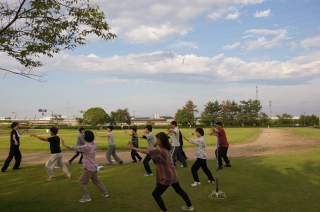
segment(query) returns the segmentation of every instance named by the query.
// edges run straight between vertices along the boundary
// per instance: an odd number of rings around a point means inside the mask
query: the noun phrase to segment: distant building
[[[165,119],[174,119],[174,117],[170,116],[160,116],[160,118]]]

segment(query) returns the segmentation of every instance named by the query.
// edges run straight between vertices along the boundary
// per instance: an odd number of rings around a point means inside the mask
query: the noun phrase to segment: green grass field
[[[49,151],[49,147],[48,143],[41,141],[37,138],[28,136],[28,135],[33,134],[37,134],[43,137],[50,137],[50,134],[43,129],[37,129],[30,132],[24,133],[20,139],[21,144],[20,149],[22,151]],[[242,143],[251,141],[259,135],[260,129],[258,128],[226,128],[227,137],[230,144],[238,143]],[[122,131],[114,131],[116,145],[118,150],[128,150],[127,143],[131,138],[128,134],[124,133],[123,135]],[[76,145],[76,141],[78,133],[78,130],[65,130],[63,129],[59,131],[58,135],[64,139],[68,145]],[[9,150],[10,144],[9,135],[4,134],[0,134],[0,150]],[[99,146],[98,147],[99,150],[106,150],[108,147],[107,138],[96,137],[95,139]],[[208,135],[210,129],[205,129],[207,145],[211,146],[215,144],[216,137]],[[195,136],[191,135],[191,132],[194,132],[195,129],[181,129],[182,134],[189,138],[195,138]],[[139,145],[142,149],[146,147],[146,143],[145,139],[140,139]],[[107,134],[107,130],[101,130],[97,131],[99,135],[103,135]],[[158,132],[162,132],[166,129],[154,129],[152,133],[157,134]],[[194,147],[194,145],[185,142],[183,147]],[[143,130],[138,130],[138,135],[141,136],[143,135]],[[62,151],[67,150],[66,148],[62,147]]]
[[[294,134],[306,136],[313,139],[320,139],[320,129],[316,128],[309,127],[307,128],[290,128],[290,129]]]
[[[216,187],[206,183],[207,179],[201,169],[199,174],[202,185],[198,187],[189,186],[193,181],[190,169],[177,169],[181,186],[188,193],[196,211],[203,212],[215,211],[232,212],[238,211],[242,212],[281,211],[285,212],[289,211],[306,212],[320,211],[319,197],[320,193],[320,165],[319,160],[320,148],[306,151],[247,158],[231,158],[233,167],[219,171],[220,190],[226,193],[226,199],[216,200],[207,197]],[[21,170],[9,170],[5,173],[0,173],[0,203],[1,211],[63,211],[78,211],[139,212],[160,211],[151,194],[155,186],[155,176],[149,177],[143,177],[144,170],[143,164],[135,164],[115,165],[99,172],[99,177],[104,183],[110,195],[108,198],[101,197],[97,188],[91,182],[87,185],[93,201],[85,203],[77,202],[82,196],[77,186],[77,181],[82,171],[80,165],[67,165],[72,175],[72,179],[66,179],[60,169],[55,169],[58,181],[50,182],[45,181],[48,176],[43,165],[24,165]],[[169,212],[181,211],[181,207],[184,203],[171,187],[162,195]],[[208,161],[209,167],[213,172],[215,165],[215,161]],[[155,166],[151,163],[151,168],[155,171]],[[189,161],[189,166],[194,162]]]

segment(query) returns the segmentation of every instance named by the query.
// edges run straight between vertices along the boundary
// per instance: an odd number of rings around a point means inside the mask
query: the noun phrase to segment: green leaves
[[[91,34],[93,34],[105,40],[113,39],[117,36],[109,32],[110,28],[105,20],[105,16],[103,12],[99,10],[99,6],[90,5],[89,0],[25,0],[23,1],[17,1],[11,4],[0,3],[0,51],[5,53],[19,61],[20,64],[29,68],[42,66],[43,62],[35,60],[33,56],[39,57],[43,55],[51,57],[64,49],[72,50],[78,45],[86,45],[85,37]]]
[[[108,114],[102,108],[98,107],[94,107],[89,109],[84,112],[83,117],[85,122],[94,126],[99,125],[100,127],[100,129],[102,125],[110,122],[110,118]]]

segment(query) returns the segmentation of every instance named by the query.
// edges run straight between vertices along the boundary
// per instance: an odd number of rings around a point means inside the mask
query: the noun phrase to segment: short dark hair
[[[137,128],[132,128],[132,129],[135,133],[137,130]]]
[[[79,128],[79,130],[80,134],[82,130],[85,130],[85,128]]]
[[[51,127],[50,130],[54,135],[57,135],[58,133],[58,128],[56,127]]]
[[[177,126],[177,122],[176,121],[172,121],[171,124]]]
[[[113,126],[108,126],[107,129],[109,128],[112,132],[113,129]]]
[[[152,132],[152,125],[146,125],[145,128],[147,128],[149,132]]]
[[[216,125],[222,126],[222,123],[221,122],[217,122]]]
[[[157,134],[156,137],[156,138],[161,140],[162,145],[161,147],[169,151],[173,148],[172,147],[169,141],[168,136],[163,132],[161,132]]]
[[[88,130],[87,129],[84,133],[84,137],[85,141],[90,142],[94,141],[94,139],[95,137],[93,132]]]
[[[14,122],[11,124],[11,128],[13,128],[17,126],[18,125],[20,124],[18,122]]]
[[[204,131],[203,128],[196,128],[196,130],[194,130],[203,136],[204,135]]]

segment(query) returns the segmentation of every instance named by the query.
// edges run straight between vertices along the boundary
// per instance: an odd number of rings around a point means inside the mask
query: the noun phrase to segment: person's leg
[[[45,166],[46,168],[47,173],[50,175],[50,178],[55,178],[55,176],[53,172],[53,169],[56,164],[58,160],[58,158],[57,154],[51,154],[51,155]]]
[[[94,184],[98,187],[101,193],[102,194],[108,193],[107,192],[107,191],[104,185],[100,180],[98,177],[98,173],[97,171],[92,175],[91,179]]]
[[[6,171],[6,170],[8,167],[14,156],[15,152],[15,151],[14,147],[10,147],[10,151],[8,156],[4,163],[4,164],[1,170],[2,172]]]
[[[179,147],[177,147],[173,146],[172,149],[171,153],[172,157],[173,165],[176,166],[177,149],[178,151]]]
[[[137,153],[139,152],[135,151],[135,154],[139,160],[140,162],[142,159],[142,157]]]
[[[183,149],[183,145],[180,145],[180,151],[185,160],[189,159],[188,158],[185,153]]]
[[[70,165],[71,164],[73,160],[79,156],[79,152],[77,151],[75,155],[69,160]]]
[[[82,162],[83,156],[82,152],[80,152],[81,156],[80,155],[80,159],[78,163],[81,164]]]
[[[71,176],[71,175],[68,170],[68,169],[64,163],[62,157],[62,153],[58,153],[57,155],[58,159],[58,162],[57,162],[59,166],[64,173],[66,177],[70,178]]]
[[[166,189],[170,186],[168,185],[157,184],[157,185],[153,192],[152,191],[152,195],[160,208],[163,211],[167,211],[167,210],[164,203],[162,197],[161,199],[161,195],[166,191]]]
[[[171,186],[174,188],[175,192],[179,194],[183,199],[188,207],[192,206],[192,204],[189,197],[188,196],[188,195],[181,187],[179,183],[179,182],[172,184]]]
[[[136,150],[135,152],[135,150],[131,150],[131,157],[133,161],[133,162],[137,162],[135,155]]]
[[[201,165],[202,169],[207,176],[208,178],[211,182],[214,181],[215,181],[213,177],[211,172],[207,166],[207,162],[206,164],[207,160],[205,159],[200,159],[202,160],[202,164]]]
[[[83,198],[86,199],[90,199],[90,195],[87,190],[86,185],[90,180],[94,174],[96,172],[92,172],[85,169],[81,176],[80,177],[78,183],[79,188],[83,195]]]
[[[227,167],[230,163],[230,162],[227,156],[228,147],[221,147],[222,151],[222,157],[226,164]]]
[[[151,174],[152,172],[149,165],[149,162],[151,159],[150,155],[146,155],[143,161],[144,167],[146,171],[146,173]]]
[[[200,169],[201,165],[201,159],[197,158],[197,159],[191,168],[192,175],[195,182],[200,182],[197,171]]]
[[[113,150],[113,146],[111,146],[113,145],[109,146],[106,153],[106,157],[109,164],[113,164],[111,159],[111,155]]]
[[[139,160],[140,162],[142,159],[142,158],[138,153],[137,151],[133,150],[132,150],[135,157],[137,157]]]
[[[14,169],[19,169],[19,168],[21,161],[22,157],[21,153],[19,149],[19,148],[20,147],[16,148],[14,155],[15,159],[15,164],[13,168]]]
[[[182,155],[180,151],[180,147],[176,147],[176,150],[177,154],[176,152],[177,158],[181,163],[182,163],[184,167],[187,167],[187,164],[184,157]]]
[[[124,162],[117,156],[116,151],[116,147],[114,144],[114,148],[112,154],[113,157],[117,163],[121,164]]]

